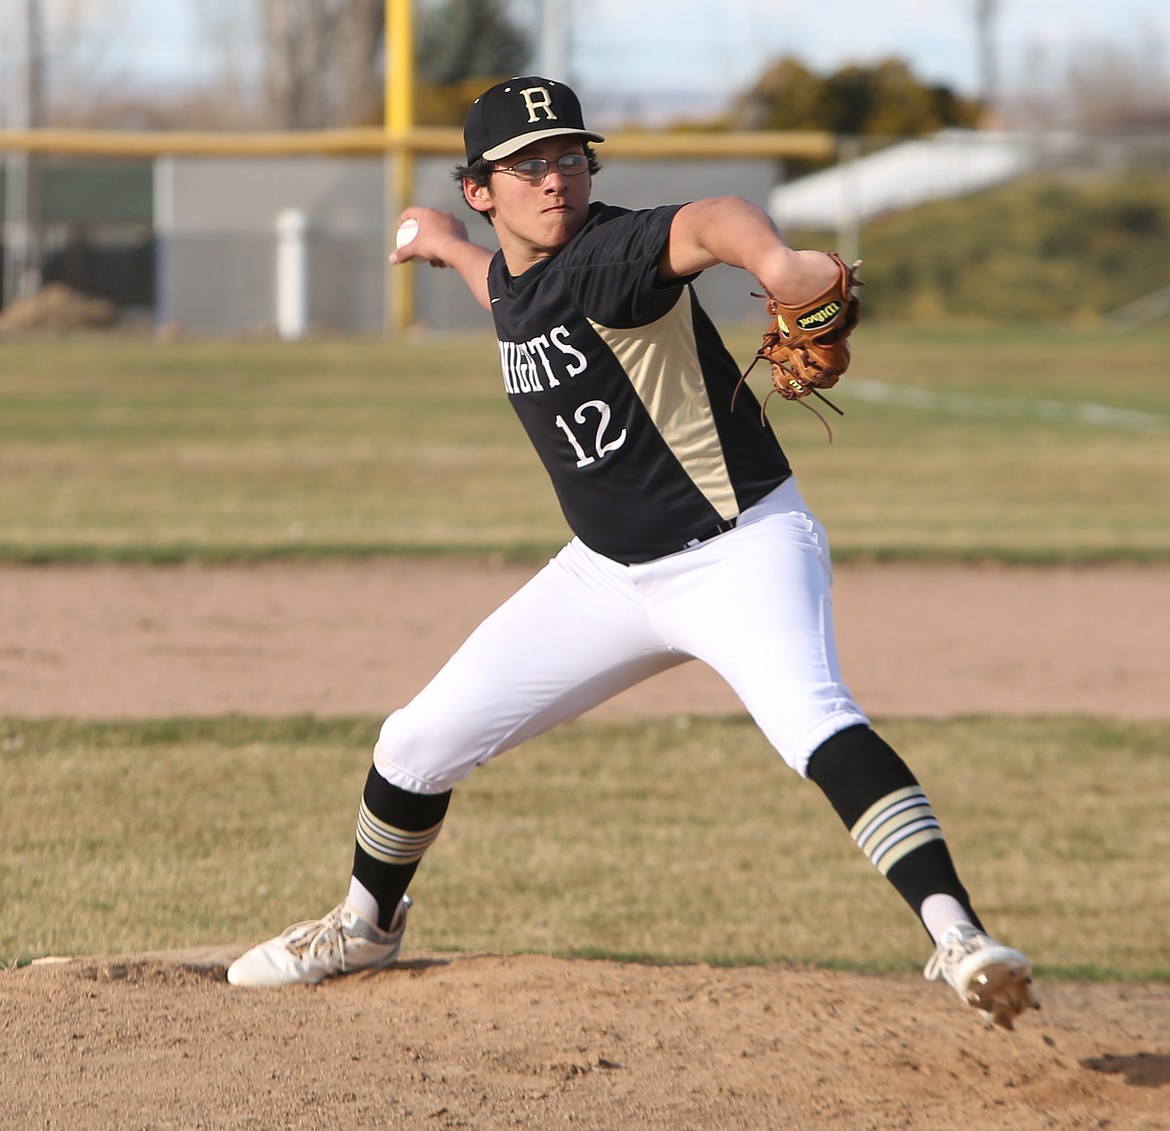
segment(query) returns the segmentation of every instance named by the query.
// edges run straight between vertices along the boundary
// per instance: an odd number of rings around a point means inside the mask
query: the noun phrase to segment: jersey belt
[[[683,549],[691,548],[735,528],[738,521],[738,516],[733,516],[732,518],[718,522],[710,529],[684,543]]]

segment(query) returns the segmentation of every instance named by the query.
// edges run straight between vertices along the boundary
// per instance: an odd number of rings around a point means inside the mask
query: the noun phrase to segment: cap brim
[[[482,156],[487,160],[497,160],[512,154],[535,142],[549,138],[566,136],[583,138],[601,143],[605,140],[604,136],[591,131],[575,129],[554,128],[522,134],[484,152]]]

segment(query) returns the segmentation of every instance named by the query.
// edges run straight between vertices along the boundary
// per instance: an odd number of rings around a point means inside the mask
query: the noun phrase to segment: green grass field
[[[481,335],[451,339],[329,340],[297,344],[90,338],[53,342],[6,342],[0,350],[0,559],[29,560],[220,558],[265,555],[489,550],[514,555],[542,554],[561,543],[566,532],[550,488],[502,393],[493,341]],[[773,400],[768,412],[796,466],[803,490],[830,530],[837,557],[995,558],[1039,562],[1170,556],[1170,383],[1165,380],[1170,330],[1132,335],[1120,343],[1099,332],[901,331],[879,327],[859,335],[853,368],[840,384],[833,445],[811,412]],[[728,335],[737,355],[747,362],[756,344],[751,335]]]
[[[502,395],[492,340],[472,338],[277,343],[96,338],[0,343],[0,561],[25,562],[491,551],[521,557],[549,551],[566,536],[550,490]],[[417,883],[412,947],[545,951],[724,962],[803,961],[876,970],[909,969],[926,955],[926,938],[886,885],[876,880],[815,790],[786,771],[742,718],[616,727],[579,723],[531,744],[468,781]],[[1053,562],[1170,558],[1170,392],[1165,363],[1170,330],[1134,334],[1122,342],[1092,331],[904,331],[880,326],[859,335],[853,370],[841,382],[833,446],[811,413],[774,402],[768,407],[810,500],[830,529],[837,558],[892,557]],[[130,725],[0,719],[0,961],[255,939],[335,903],[350,862],[354,816],[377,720],[223,720]],[[1170,725],[980,718],[933,723],[893,719],[881,725],[927,784],[967,879],[996,930],[1035,951],[1048,975],[1169,978],[1170,901],[1166,892]],[[740,332],[729,339],[746,363],[756,341]]]
[[[929,954],[927,939],[907,909],[865,861],[815,788],[789,772],[746,718],[624,725],[572,724],[482,769],[457,790],[446,826],[413,885],[412,949],[600,955],[671,961],[794,962],[881,971],[915,969]],[[104,953],[259,940],[296,920],[323,914],[345,891],[357,802],[379,720],[217,720],[148,724],[0,723],[0,890],[4,892],[0,960],[8,964],[46,954]],[[1021,720],[973,718],[938,722],[891,719],[880,728],[910,758],[942,818],[965,880],[994,929],[1033,952],[1046,976],[1170,979],[1170,904],[1166,897],[1170,725],[1109,723],[1076,718]]]

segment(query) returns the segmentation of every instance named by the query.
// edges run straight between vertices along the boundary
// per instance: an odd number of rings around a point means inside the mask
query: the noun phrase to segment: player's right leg
[[[450,798],[450,789],[434,794],[413,794],[390,785],[371,766],[363,792],[358,816],[353,865],[348,897],[321,920],[299,923],[245,953],[228,968],[228,982],[240,986],[269,987],[298,983],[314,984],[334,975],[389,966],[398,958],[411,901],[405,893],[421,858],[440,831]]]
[[[405,892],[425,851],[439,834],[453,787],[475,767],[686,658],[666,648],[642,612],[624,569],[572,544],[515,595],[489,616],[411,702],[388,717],[381,730],[359,811],[353,870],[347,899],[321,920],[300,923],[247,952],[229,967],[228,981],[243,987],[318,982],[332,975],[391,965],[398,955],[410,902]]]
[[[404,895],[387,931],[382,931],[360,916],[345,900],[322,919],[295,924],[281,934],[251,949],[233,962],[226,973],[231,985],[249,987],[274,987],[299,983],[316,984],[331,976],[393,965],[398,956],[411,902]]]

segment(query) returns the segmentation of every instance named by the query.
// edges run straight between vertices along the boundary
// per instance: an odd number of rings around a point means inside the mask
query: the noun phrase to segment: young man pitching
[[[395,262],[417,259],[456,270],[495,322],[504,390],[543,463],[574,537],[534,578],[483,622],[417,697],[385,719],[361,799],[352,874],[346,898],[325,918],[296,925],[238,958],[227,974],[235,986],[276,986],[389,965],[397,958],[411,902],[406,890],[421,859],[440,832],[453,788],[478,766],[673,665],[698,657],[725,678],[785,763],[822,790],[859,847],[917,914],[935,946],[925,976],[945,979],[963,1000],[1003,1027],[1036,1002],[1028,959],[987,936],[952,862],[938,819],[912,771],[876,733],[841,678],[834,640],[829,549],[824,530],[803,499],[786,455],[690,285],[700,272],[722,262],[743,269],[774,300],[776,341],[788,352],[775,377],[790,400],[834,382],[848,362],[848,337],[858,317],[853,275],[835,256],[787,247],[766,212],[735,196],[634,211],[590,201],[600,135],[585,127],[577,97],[566,85],[541,77],[519,77],[494,86],[476,101],[465,120],[466,163],[456,171],[467,204],[493,225],[501,246],[495,254],[470,241],[464,223],[449,213],[410,207]],[[718,782],[704,783],[712,807],[720,807]]]

